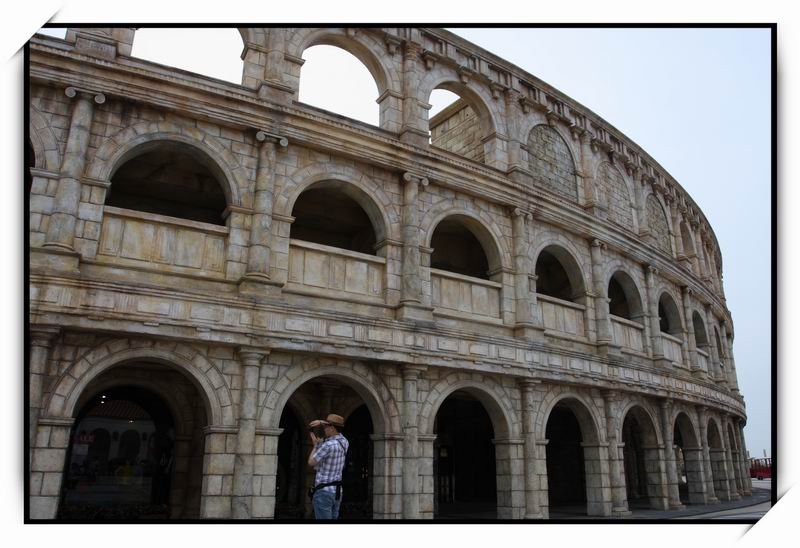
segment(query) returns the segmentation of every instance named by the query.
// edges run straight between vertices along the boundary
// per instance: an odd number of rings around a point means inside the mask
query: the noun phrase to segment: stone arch
[[[558,129],[548,124],[538,124],[531,129],[527,138],[529,166],[534,178],[534,183],[543,182],[545,186],[557,194],[574,202],[578,202],[578,180],[576,172],[576,155],[568,142]],[[543,169],[542,163],[547,163],[550,169]]]
[[[235,425],[235,407],[229,389],[221,372],[206,356],[189,346],[180,343],[160,344],[153,346],[138,346],[127,339],[115,339],[101,344],[77,358],[59,377],[54,383],[52,392],[45,403],[46,416],[57,417],[70,417],[74,415],[78,401],[88,384],[99,375],[110,368],[137,361],[145,361],[159,363],[174,367],[183,372],[191,379],[202,395],[206,408],[206,415],[211,425]]]
[[[511,255],[502,231],[493,218],[484,210],[474,211],[458,206],[451,200],[443,200],[426,212],[420,223],[420,231],[423,235],[423,245],[427,247],[431,246],[434,231],[440,222],[448,218],[457,218],[465,222],[465,226],[469,229],[481,244],[487,256],[490,270],[501,268],[511,268]]]
[[[570,244],[565,246],[563,241],[554,241],[549,239],[539,240],[537,238],[535,254],[531,256],[534,271],[542,252],[546,251],[555,257],[563,267],[566,273],[570,283],[573,295],[572,300],[580,299],[585,296],[588,287],[587,280],[584,270],[578,258],[575,247]]]
[[[635,277],[630,274],[621,264],[607,265],[606,276],[604,287],[607,288],[607,295],[611,298],[609,290],[612,281],[616,281],[621,287],[629,307],[630,319],[635,320],[642,318],[645,314],[644,301],[642,297],[643,293]]]
[[[638,395],[631,395],[626,398],[620,407],[621,411],[619,414],[620,420],[617,433],[619,439],[621,439],[621,430],[624,419],[630,412],[637,410],[638,415],[646,418],[652,428],[653,442],[656,446],[663,444],[663,436],[659,414],[649,403],[646,399]]]
[[[618,429],[617,439],[622,442],[623,462],[627,491],[626,496],[630,505],[632,499],[648,499],[650,507],[656,509],[668,508],[668,496],[663,480],[665,473],[660,451],[661,443],[658,431],[658,420],[650,408],[639,397],[638,401],[631,401],[620,415],[621,419],[617,425]]]
[[[694,448],[701,447],[699,431],[696,422],[689,411],[679,407],[674,411],[672,423],[673,428],[679,429],[684,443],[688,446]]]
[[[249,172],[223,144],[213,136],[196,128],[179,125],[169,122],[143,122],[133,126],[125,128],[103,140],[87,168],[87,177],[103,181],[109,181],[117,168],[149,147],[161,141],[180,143],[188,145],[206,156],[213,167],[219,171],[219,181],[225,194],[228,205],[248,207],[252,206],[252,194],[249,190],[251,177]]]
[[[716,417],[709,415],[707,422],[707,441],[710,448],[715,449],[721,449],[724,445],[722,433],[723,431],[720,422]],[[712,434],[715,434],[715,436],[712,444]]]
[[[90,388],[94,394],[116,386],[134,386],[148,390],[159,396],[164,402],[172,414],[177,436],[187,436],[191,435],[194,423],[191,407],[184,393],[179,390],[175,391],[167,391],[158,383],[142,378],[132,376],[116,377],[102,380],[98,383],[90,383],[78,399],[75,409],[82,409],[92,394],[88,392]]]
[[[653,192],[646,197],[645,208],[647,223],[652,237],[657,249],[669,255],[672,255],[672,240],[671,238],[672,230],[667,212],[661,198],[656,196]]]
[[[684,320],[681,308],[677,303],[681,302],[681,298],[676,298],[676,295],[667,286],[663,286],[657,290],[658,299],[656,303],[662,308],[665,313],[670,326],[668,333],[674,335],[682,337],[682,332],[684,328]]]
[[[338,47],[354,56],[365,66],[372,76],[380,95],[389,90],[399,91],[401,87],[401,80],[397,71],[385,56],[386,46],[370,34],[362,32],[349,33],[345,28],[325,27],[321,28],[296,28],[287,38],[287,54],[301,59],[305,50],[314,46],[325,45]]]
[[[335,377],[350,386],[364,401],[371,415],[376,433],[397,433],[402,431],[399,408],[393,395],[381,378],[362,364],[358,363],[308,357],[288,369],[274,384],[268,391],[257,420],[258,428],[278,428],[281,415],[288,401],[298,388],[311,379],[323,376]]]
[[[38,169],[45,169],[50,171],[59,172],[61,161],[61,155],[57,140],[51,127],[44,115],[34,106],[30,104],[29,109],[29,132],[30,142],[34,151],[35,157],[35,167]]]
[[[443,89],[454,93],[463,99],[473,110],[480,120],[483,137],[496,133],[506,133],[504,125],[502,123],[503,115],[496,105],[500,102],[492,99],[491,94],[483,87],[470,80],[465,83],[460,80],[458,75],[454,69],[437,65],[437,67],[425,73],[417,88],[417,100],[424,104],[428,104],[432,92],[436,89]]]
[[[604,443],[606,438],[602,426],[603,420],[600,411],[590,398],[579,392],[562,386],[560,390],[551,390],[541,403],[537,421],[537,429],[543,436],[546,431],[548,421],[553,410],[557,404],[561,403],[570,409],[576,417],[580,426],[583,443],[596,444]]]
[[[291,175],[275,197],[274,214],[290,217],[295,203],[301,194],[313,185],[330,182],[360,205],[371,221],[378,242],[387,239],[400,240],[400,219],[399,212],[385,191],[364,173],[349,166],[316,163],[297,170]]]
[[[463,373],[453,372],[437,382],[431,389],[426,401],[421,405],[418,421],[419,435],[433,435],[435,418],[444,401],[453,393],[458,390],[465,391],[478,400],[485,409],[491,420],[494,431],[495,439],[517,438],[520,434],[520,425],[517,419],[511,399],[502,386],[490,377],[477,373],[472,373],[469,378],[465,378]]]
[[[636,208],[633,190],[628,180],[617,167],[608,162],[601,162],[596,169],[594,179],[599,202],[607,207],[607,214],[610,221],[624,228],[635,232],[637,227]]]
[[[702,345],[706,346],[711,344],[708,325],[706,325],[705,314],[697,309],[692,309],[691,325],[695,335],[695,340],[698,347]]]

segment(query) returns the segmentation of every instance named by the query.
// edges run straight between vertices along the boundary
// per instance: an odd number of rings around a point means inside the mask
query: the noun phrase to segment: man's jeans
[[[315,517],[318,520],[333,520],[338,519],[341,498],[336,500],[335,495],[335,491],[328,491],[323,489],[315,492],[312,501]]]

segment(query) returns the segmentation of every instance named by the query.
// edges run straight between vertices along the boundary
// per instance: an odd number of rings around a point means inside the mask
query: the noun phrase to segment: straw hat
[[[342,416],[335,414],[329,414],[325,420],[319,421],[325,424],[329,424],[338,428],[344,428],[344,420]]]

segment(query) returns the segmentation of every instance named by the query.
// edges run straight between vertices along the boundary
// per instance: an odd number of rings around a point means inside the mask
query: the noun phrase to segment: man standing
[[[349,442],[339,431],[344,427],[344,418],[335,414],[329,414],[325,420],[314,420],[309,424],[310,436],[313,447],[307,463],[316,470],[315,483],[312,502],[316,519],[334,520],[338,518],[342,492],[342,474]],[[321,426],[323,428],[324,440],[315,431]]]

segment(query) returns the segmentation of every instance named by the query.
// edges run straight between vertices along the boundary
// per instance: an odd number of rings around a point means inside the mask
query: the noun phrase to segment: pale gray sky
[[[762,29],[511,29],[456,28],[450,30],[530,72],[597,113],[643,148],[677,179],[704,211],[721,243],[727,304],[733,314],[735,333],[734,350],[740,386],[747,402],[748,423],[745,432],[751,456],[762,456],[763,449],[770,453],[770,53],[769,30]],[[234,29],[139,29],[132,53],[142,58],[239,83],[241,78],[241,39]],[[377,123],[376,87],[366,69],[351,57],[354,67],[338,60],[349,55],[334,48],[319,46],[306,51],[301,84],[301,101],[373,124]],[[432,97],[435,112],[453,97]]]

